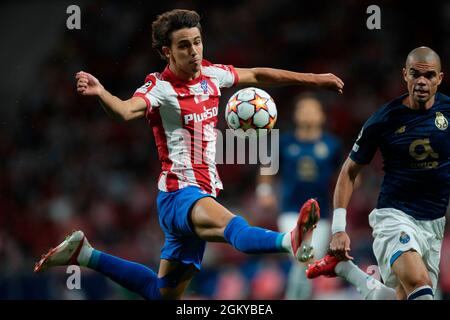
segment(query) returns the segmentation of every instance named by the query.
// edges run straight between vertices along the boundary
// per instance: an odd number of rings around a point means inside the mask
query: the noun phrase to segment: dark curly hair
[[[174,9],[175,10],[168,11],[158,16],[156,20],[152,24],[152,47],[157,50],[160,55],[162,59],[167,60],[167,58],[163,55],[162,48],[164,46],[170,47],[172,39],[172,32],[185,28],[190,28],[197,27],[201,33],[200,17],[198,13],[190,10]]]

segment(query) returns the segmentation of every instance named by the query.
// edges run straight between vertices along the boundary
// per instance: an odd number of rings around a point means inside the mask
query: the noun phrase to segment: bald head
[[[408,55],[405,64],[406,68],[408,68],[413,63],[425,63],[432,64],[436,63],[437,71],[440,72],[441,70],[441,63],[439,55],[433,50],[428,47],[422,46],[412,50]]]
[[[434,103],[437,90],[442,81],[444,75],[441,71],[441,62],[437,53],[428,47],[418,47],[410,52],[407,57],[403,74],[404,79],[407,84],[408,92],[409,94],[405,102],[406,105],[414,109],[430,109]]]

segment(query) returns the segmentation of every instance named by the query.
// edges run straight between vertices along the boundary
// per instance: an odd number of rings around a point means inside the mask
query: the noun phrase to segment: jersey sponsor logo
[[[430,140],[428,138],[424,139],[420,139],[414,140],[411,144],[409,148],[409,152],[412,157],[417,160],[420,161],[424,160],[430,157],[437,159],[439,158],[439,154],[435,152],[432,148],[430,144]]]
[[[428,161],[424,162],[414,163],[411,164],[411,168],[416,169],[433,169],[438,167],[439,166],[439,162],[437,161]]]
[[[410,156],[414,158],[415,160],[420,161],[426,160],[428,158],[439,159],[439,154],[434,151],[430,144],[430,140],[428,139],[419,139],[415,140],[410,144],[409,151]],[[411,163],[411,168],[420,169],[432,169],[438,167],[439,163],[438,161],[425,161],[423,162]]]
[[[400,234],[399,241],[403,244],[405,244],[409,242],[410,241],[410,237],[406,232],[402,231]]]
[[[200,113],[193,113],[184,115],[184,120],[186,126],[189,122],[193,121],[194,123],[203,121],[214,117],[218,115],[218,107],[216,106],[208,109],[204,106],[204,111]]]
[[[442,130],[446,130],[448,126],[448,122],[444,115],[440,112],[436,112],[435,124],[438,129]]]

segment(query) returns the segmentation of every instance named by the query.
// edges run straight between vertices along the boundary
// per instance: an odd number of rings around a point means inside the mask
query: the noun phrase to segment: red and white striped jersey
[[[162,168],[158,183],[159,190],[171,192],[189,186],[198,186],[204,191],[214,196],[223,188],[217,171],[215,159],[216,151],[216,134],[215,129],[218,119],[219,99],[221,95],[220,88],[234,86],[238,81],[238,76],[233,66],[229,65],[212,64],[203,59],[201,70],[201,75],[194,80],[186,81],[179,79],[167,66],[162,73],[151,73],[146,77],[144,85],[137,89],[133,96],[140,97],[146,101],[147,105],[146,117],[153,132]]]

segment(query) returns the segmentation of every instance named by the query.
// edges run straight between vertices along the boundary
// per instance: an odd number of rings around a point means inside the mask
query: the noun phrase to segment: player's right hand
[[[334,234],[333,234],[331,239],[330,248],[331,253],[339,259],[342,260],[353,260],[353,257],[349,255],[350,249],[350,239],[347,233],[345,232],[338,232]]]
[[[320,87],[324,87],[331,90],[336,91],[340,94],[343,94],[344,83],[340,78],[335,75],[331,73],[328,73],[324,74],[316,74],[315,77],[315,83]]]
[[[76,83],[78,93],[84,96],[99,96],[104,88],[103,87],[97,78],[96,78],[92,75],[86,72],[82,71],[76,73],[75,78],[77,81],[77,85]]]

